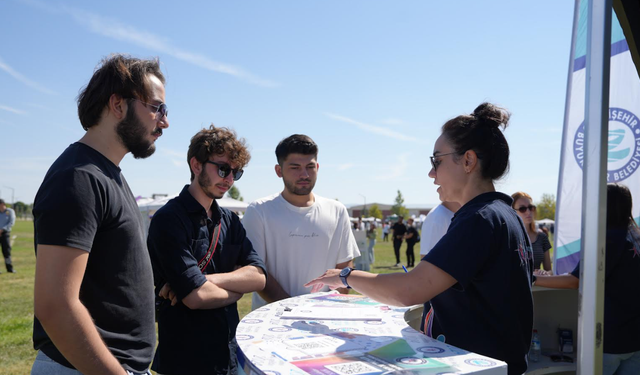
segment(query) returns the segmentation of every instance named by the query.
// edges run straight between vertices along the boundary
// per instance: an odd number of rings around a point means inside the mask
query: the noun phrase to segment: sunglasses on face
[[[450,155],[457,154],[457,152],[453,152],[449,153],[441,154],[430,156],[430,158],[431,164],[435,172],[436,170],[437,172],[437,167],[439,166],[441,162],[438,158],[444,156]]]
[[[155,110],[156,120],[160,120],[166,116],[168,117],[168,108],[166,104],[164,103],[160,103],[159,105],[155,105],[148,103],[142,101],[138,99],[133,99],[137,101],[138,101],[148,107],[154,108]]]
[[[516,209],[518,211],[521,213],[526,213],[527,210],[529,210],[532,212],[534,212],[536,210],[536,206],[534,205],[530,205],[528,206],[522,206]]]
[[[234,169],[231,168],[228,164],[224,163],[219,163],[208,160],[205,160],[205,163],[207,163],[215,165],[218,167],[218,175],[222,178],[226,178],[228,175],[232,174],[234,181],[238,181],[242,176],[244,171],[243,170],[238,168]]]

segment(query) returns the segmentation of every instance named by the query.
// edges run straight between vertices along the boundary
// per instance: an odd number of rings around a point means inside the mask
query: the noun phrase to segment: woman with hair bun
[[[507,172],[509,161],[509,146],[500,128],[506,128],[509,118],[508,111],[489,103],[482,103],[472,114],[455,117],[443,124],[442,133],[435,143],[429,175],[434,180],[443,201],[457,202],[462,206],[454,216],[447,232],[414,269],[408,273],[374,274],[348,269],[327,271],[321,276],[307,283],[315,292],[326,285],[332,288],[350,287],[367,296],[383,303],[399,306],[409,306],[430,301],[432,308],[426,315],[425,334],[463,349],[505,361],[508,365],[508,374],[523,374],[527,368],[527,354],[530,346],[533,321],[533,302],[531,292],[531,283],[533,270],[531,245],[525,229],[511,206],[512,200],[510,196],[495,191],[494,182]]]
[[[551,246],[548,236],[545,232],[537,228],[535,222],[536,206],[532,204],[532,197],[528,194],[524,192],[517,192],[511,195],[513,201],[512,206],[525,225],[526,230],[532,244],[533,256],[533,270],[540,269],[542,264],[544,271],[551,271],[551,260],[549,250]]]

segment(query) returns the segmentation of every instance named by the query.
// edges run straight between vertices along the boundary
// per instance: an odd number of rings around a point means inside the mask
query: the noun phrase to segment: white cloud
[[[3,110],[17,114],[22,115],[28,114],[27,113],[27,112],[13,108],[8,106],[2,105],[0,105],[0,109]]]
[[[387,119],[380,120],[380,123],[388,125],[400,125],[404,124],[404,121],[401,120],[396,118],[385,118]]]
[[[51,90],[28,78],[16,71],[10,66],[7,64],[0,58],[0,70],[3,70],[17,80],[30,87],[44,93],[53,95],[57,95],[57,93]]]
[[[154,51],[172,56],[178,59],[211,71],[230,75],[255,85],[266,87],[276,87],[282,85],[277,82],[259,77],[239,67],[213,60],[203,55],[183,50],[172,44],[168,39],[136,28],[122,23],[115,19],[105,17],[73,7],[62,5],[57,9],[38,1],[30,0],[22,2],[33,7],[52,13],[58,14],[62,12],[68,14],[78,23],[82,25],[92,32],[109,38],[134,44]]]
[[[424,142],[414,137],[400,133],[395,130],[383,127],[372,125],[365,123],[343,116],[335,114],[329,113],[325,113],[326,116],[330,118],[341,122],[348,123],[354,125],[360,129],[365,131],[371,133],[403,141],[413,142],[415,143],[424,144]]]

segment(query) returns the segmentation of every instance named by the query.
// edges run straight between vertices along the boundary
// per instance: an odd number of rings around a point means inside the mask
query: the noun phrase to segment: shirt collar
[[[185,185],[180,194],[178,195],[183,202],[185,207],[189,213],[197,213],[204,217],[207,217],[206,210],[202,206],[190,193],[188,189],[190,185]],[[214,199],[211,207],[213,215],[212,216],[212,220],[214,223],[218,223],[222,215],[221,210],[216,200]]]

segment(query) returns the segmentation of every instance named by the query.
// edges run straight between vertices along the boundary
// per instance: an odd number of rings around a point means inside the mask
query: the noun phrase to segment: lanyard
[[[215,226],[209,249],[205,255],[198,263],[198,267],[204,274],[204,270],[211,260],[215,251],[218,242],[220,231],[220,222]]]

